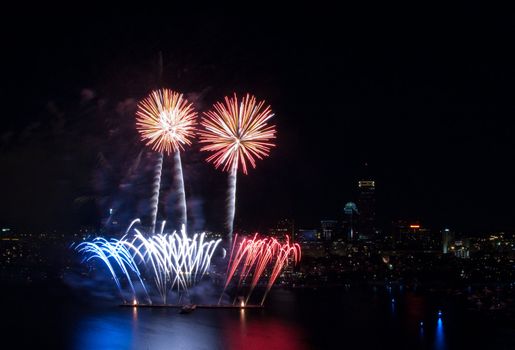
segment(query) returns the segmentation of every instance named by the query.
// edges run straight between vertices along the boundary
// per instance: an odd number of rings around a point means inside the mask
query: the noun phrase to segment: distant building
[[[354,240],[356,237],[356,228],[358,220],[358,215],[359,213],[356,204],[352,202],[349,202],[345,205],[344,210],[343,231],[345,239],[350,240]]]
[[[359,223],[358,227],[360,239],[373,239],[375,236],[375,181],[370,179],[358,181],[358,201],[357,206],[359,209]]]
[[[438,232],[422,226],[418,221],[413,221],[399,220],[394,223],[394,236],[397,243],[402,247],[408,249],[431,251],[441,251],[442,247],[442,240]]]
[[[470,240],[468,239],[463,239],[461,240],[457,240],[455,241],[453,246],[451,246],[451,250],[454,254],[455,256],[459,258],[466,259],[470,258]]]
[[[299,242],[314,242],[318,240],[318,233],[316,229],[299,229],[297,235],[296,240]]]
[[[287,234],[290,238],[291,239],[295,239],[294,234],[294,221],[289,219],[280,219],[274,227],[269,229],[269,235],[276,238],[283,239]]]
[[[397,220],[392,223],[393,229],[393,237],[396,242],[404,242],[407,240],[411,233],[410,228],[410,223],[406,220]]]
[[[449,253],[449,250],[451,243],[454,239],[454,232],[447,228],[446,228],[441,231],[442,235],[442,252],[445,254]]]
[[[321,223],[321,235],[322,239],[326,241],[330,241],[336,238],[337,231],[338,225],[338,221],[336,220],[322,220]]]

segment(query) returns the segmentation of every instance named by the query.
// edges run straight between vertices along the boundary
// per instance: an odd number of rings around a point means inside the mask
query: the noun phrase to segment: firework
[[[180,151],[184,150],[184,145],[191,145],[191,140],[194,136],[197,113],[194,110],[193,105],[184,98],[182,94],[173,91],[169,89],[160,89],[153,92],[139,103],[136,115],[137,120],[136,127],[147,146],[151,146],[153,150],[169,154],[173,151]]]
[[[240,102],[235,94],[233,98],[225,97],[225,104],[220,102],[215,103],[212,110],[205,113],[205,117],[201,123],[204,128],[200,133],[200,142],[206,144],[201,150],[215,153],[207,158],[208,162],[213,162],[216,168],[222,167],[223,171],[229,171],[232,167],[238,168],[238,163],[246,175],[248,171],[247,166],[248,162],[255,168],[257,159],[262,159],[268,155],[270,150],[275,145],[270,141],[275,139],[275,126],[267,124],[274,115],[271,110],[270,106],[266,106],[264,101],[257,103],[255,97],[247,94]]]
[[[143,282],[145,273],[154,280],[156,289],[165,305],[170,290],[176,288],[179,293],[183,292],[187,293],[188,289],[196,284],[202,279],[209,269],[212,257],[221,240],[206,240],[205,233],[188,236],[183,225],[180,235],[174,231],[171,235],[164,233],[165,222],[162,223],[160,232],[149,237],[133,226],[140,221],[136,220],[131,223],[127,232],[133,229],[134,233],[131,239],[127,233],[121,240],[112,239],[108,241],[103,238],[96,238],[90,242],[83,242],[75,248],[85,255],[84,262],[96,258],[104,262],[112,276],[121,295],[122,287],[118,272],[118,268],[126,278],[129,284],[134,297],[133,300],[137,301],[136,292],[131,278],[134,274],[143,287],[148,298],[147,288]]]
[[[187,236],[184,225],[183,226],[180,235],[175,232],[168,234],[163,234],[164,222],[160,233],[152,236],[148,238],[137,229],[133,239],[129,242],[125,242],[129,250],[146,266],[148,271],[153,275],[156,286],[165,304],[168,291],[177,288],[178,292],[185,291],[200,281],[207,271],[210,265],[212,256],[221,240],[212,240],[206,241],[204,232],[200,235],[196,234],[191,238]]]
[[[265,238],[259,239],[256,233],[252,239],[244,238],[238,243],[237,235],[232,247],[226,275],[226,279],[222,293],[223,294],[235,275],[239,273],[237,288],[241,286],[242,282],[252,275],[250,286],[245,302],[246,305],[250,297],[256,286],[268,267],[270,270],[270,276],[267,282],[265,292],[261,302],[262,305],[270,289],[288,262],[291,257],[293,264],[299,263],[301,256],[301,252],[299,244],[291,244],[287,235],[286,242],[282,244],[274,238]]]
[[[235,93],[232,98],[225,97],[225,103],[219,102],[215,103],[212,110],[206,112],[201,124],[204,128],[199,133],[201,143],[205,144],[200,150],[213,153],[206,159],[217,167],[229,172],[229,191],[228,218],[229,238],[232,239],[233,224],[235,211],[236,183],[237,171],[240,165],[244,174],[248,174],[248,164],[255,168],[257,159],[262,159],[268,155],[271,148],[275,146],[272,141],[276,136],[275,126],[268,123],[274,115],[270,107],[265,105],[264,100],[258,103],[255,97],[248,94],[240,100]]]
[[[121,240],[112,239],[109,241],[100,237],[96,237],[90,242],[82,242],[76,246],[76,250],[80,253],[84,254],[83,262],[87,262],[93,259],[97,259],[103,262],[107,267],[121,295],[122,288],[121,283],[116,270],[116,266],[122,272],[129,284],[133,295],[133,300],[136,300],[136,293],[131,276],[131,272],[136,275],[144,290],[149,301],[147,290],[143,281],[139,270],[131,253],[127,250],[123,241]]]
[[[136,114],[136,127],[141,136],[142,140],[155,151],[160,152],[161,156],[160,160],[156,166],[156,174],[157,180],[154,181],[154,188],[152,202],[152,234],[154,231],[157,218],[159,195],[159,186],[161,177],[162,159],[162,152],[169,154],[174,152],[175,168],[175,177],[178,188],[179,199],[182,210],[182,215],[181,220],[184,225],[187,221],[187,211],[184,184],[180,154],[185,145],[190,145],[196,129],[195,125],[197,116],[192,104],[185,99],[183,95],[168,89],[162,89],[154,91],[144,99],[139,102]]]
[[[272,270],[270,277],[268,281],[266,290],[261,301],[262,306],[264,302],[268,293],[283,269],[289,258],[291,256],[294,264],[301,260],[301,250],[299,244],[290,244],[288,235],[286,237],[286,243],[282,245],[278,244],[275,246],[277,250],[275,263]]]

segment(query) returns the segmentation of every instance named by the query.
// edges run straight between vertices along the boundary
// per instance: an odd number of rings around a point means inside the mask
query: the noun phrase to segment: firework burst
[[[265,105],[264,100],[258,103],[255,97],[248,94],[239,101],[235,93],[232,98],[225,96],[225,103],[219,102],[215,103],[212,110],[205,112],[205,116],[201,122],[203,130],[199,132],[199,142],[205,144],[200,150],[213,153],[206,159],[217,167],[229,172],[228,211],[227,219],[228,235],[229,241],[232,241],[235,212],[237,172],[240,165],[244,174],[248,174],[248,164],[255,168],[257,159],[262,159],[268,155],[271,148],[275,146],[272,141],[276,136],[275,126],[268,123],[274,115],[270,107]]]
[[[248,164],[255,168],[257,159],[262,159],[268,155],[271,148],[275,146],[271,141],[275,138],[275,126],[267,123],[274,115],[270,107],[265,105],[264,100],[258,103],[255,97],[248,94],[239,101],[235,93],[232,98],[225,97],[225,103],[219,102],[215,103],[212,110],[206,112],[201,124],[205,128],[200,133],[200,143],[206,144],[200,150],[214,153],[206,159],[214,164],[216,168],[221,167],[223,171],[229,171],[241,165],[242,170],[246,175],[248,172]]]
[[[182,211],[181,220],[182,224],[187,224],[187,207],[180,153],[184,149],[184,145],[190,145],[196,129],[196,121],[197,115],[191,103],[184,99],[182,94],[173,91],[169,89],[160,89],[153,92],[143,100],[139,102],[136,114],[136,127],[140,134],[143,141],[154,150],[161,153],[155,168],[155,173],[154,188],[152,200],[152,232],[154,232],[156,223],[159,203],[159,192],[163,159],[163,152],[169,154],[174,152],[175,168],[175,180],[177,185],[180,204]]]
[[[183,150],[184,145],[191,145],[191,139],[195,132],[195,126],[197,114],[194,109],[192,104],[185,99],[182,94],[173,91],[169,89],[161,89],[155,91],[138,103],[138,108],[136,114],[136,127],[146,145],[151,146],[154,151],[170,153]]]

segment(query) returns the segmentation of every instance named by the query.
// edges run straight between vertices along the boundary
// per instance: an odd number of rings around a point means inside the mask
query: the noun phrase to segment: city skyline
[[[0,21],[3,38],[0,131],[0,273],[4,339],[6,347],[62,349],[331,349],[515,349],[515,48],[515,18],[511,11],[489,10],[485,4],[447,7],[386,4],[387,10],[368,4],[365,9],[345,8],[342,4],[294,3],[283,9],[277,4],[242,2],[228,8],[223,4],[167,7],[142,4],[136,7],[86,4],[61,5],[16,3],[3,11],[12,21]]]

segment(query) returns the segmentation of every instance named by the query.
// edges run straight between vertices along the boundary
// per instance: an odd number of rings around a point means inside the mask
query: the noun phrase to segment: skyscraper
[[[449,247],[451,243],[454,239],[454,232],[451,231],[447,228],[446,228],[441,231],[442,235],[442,250],[444,254],[447,254],[449,251]]]
[[[352,240],[356,238],[356,224],[358,220],[358,215],[359,213],[356,204],[352,202],[348,202],[344,208],[344,216],[343,225],[344,237],[348,240]]]
[[[359,209],[359,239],[371,239],[375,237],[375,181],[368,177],[365,179],[358,181],[358,201],[357,206]]]

